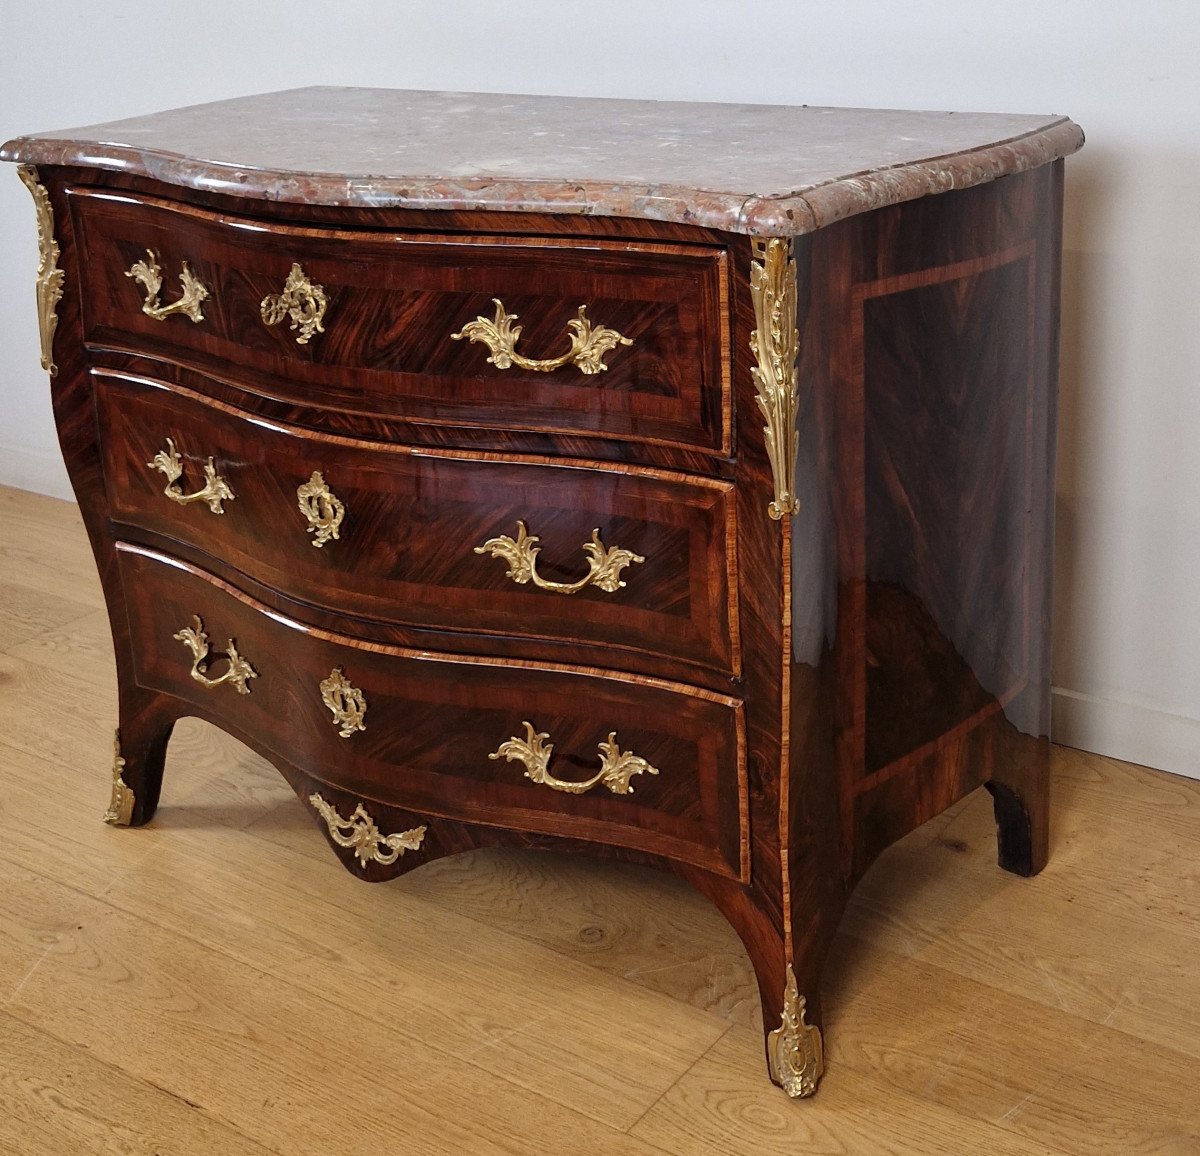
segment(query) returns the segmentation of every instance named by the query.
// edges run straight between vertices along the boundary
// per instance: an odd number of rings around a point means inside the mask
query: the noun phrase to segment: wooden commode
[[[233,734],[280,768],[349,871],[375,882],[469,847],[504,845],[602,854],[674,869],[716,904],[739,933],[759,978],[770,1076],[794,1097],[812,1093],[822,1073],[820,968],[852,887],[883,848],[983,783],[994,795],[1002,867],[1032,875],[1046,862],[1050,588],[1063,163],[1083,136],[1066,118],[665,103],[308,88],[14,140],[3,146],[37,203],[41,341],[62,447],[103,580],[116,650],[120,703],[109,822],[137,827],[154,815],[173,722],[194,714]]]

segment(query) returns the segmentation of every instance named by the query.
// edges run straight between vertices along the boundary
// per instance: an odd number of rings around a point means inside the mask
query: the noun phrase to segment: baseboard
[[[1055,742],[1087,751],[1200,780],[1200,720],[1118,700],[1102,699],[1055,687],[1052,691],[1052,737]]]
[[[58,453],[46,453],[11,447],[0,446],[0,484],[59,498],[74,500],[74,496],[65,467]]]

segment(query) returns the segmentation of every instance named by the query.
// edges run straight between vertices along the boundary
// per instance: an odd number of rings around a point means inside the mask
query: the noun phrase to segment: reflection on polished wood
[[[653,219],[577,218],[570,232],[551,216],[247,202],[95,168],[43,168],[67,281],[82,288],[62,299],[52,395],[61,443],[105,588],[119,672],[118,711],[130,827],[153,820],[174,724],[192,715],[225,729],[275,765],[301,798],[320,797],[388,832],[425,832],[404,856],[341,857],[360,877],[379,883],[456,853],[496,847],[575,851],[672,870],[707,897],[733,925],[756,972],[768,1069],[791,1096],[811,1093],[823,1062],[838,1067],[822,996],[825,962],[853,887],[887,846],[985,783],[993,793],[1001,867],[1034,876],[1048,859],[1049,594],[1062,162],[952,192],[886,205],[782,242]],[[603,373],[540,373],[516,361],[479,391],[481,351],[450,336],[484,299],[500,299],[525,319],[529,349],[547,350],[563,305],[580,301],[628,340]],[[126,268],[151,246],[190,258],[218,304],[201,327],[111,308],[113,281],[128,300]],[[183,455],[150,439],[183,436],[213,454],[205,479],[238,495],[231,518],[182,507],[206,494],[155,493],[159,469],[178,483]],[[296,507],[329,477],[354,528],[334,546],[309,545],[338,508],[300,505],[313,534],[296,532]],[[359,734],[351,695],[328,682],[340,670],[370,703],[371,725]],[[214,678],[200,617],[230,643]],[[655,1021],[654,1048],[679,1041]],[[575,552],[586,541],[587,583]]]
[[[107,624],[82,523],[74,505],[0,487],[0,514],[17,531],[0,542],[0,671],[9,708],[0,719],[0,789],[6,828],[0,851],[0,1055],[0,1151],[22,1156],[124,1149],[222,1156],[345,1152],[345,1119],[368,1151],[395,1141],[395,1120],[423,1119],[422,1152],[492,1152],[497,1135],[518,1151],[547,1156],[569,1150],[649,1156],[748,1156],[801,1151],[1081,1156],[1195,1152],[1200,1145],[1200,972],[1189,964],[1200,950],[1200,783],[1057,747],[1052,754],[1056,832],[1050,869],[1032,881],[995,871],[991,801],[980,791],[888,850],[853,897],[826,971],[827,1037],[837,1072],[812,1100],[794,1106],[760,1076],[761,1022],[753,973],[736,937],[713,907],[669,875],[627,865],[498,848],[440,860],[384,888],[366,888],[333,865],[305,807],[266,762],[211,726],[184,719],[168,754],[168,786],[155,823],[136,836],[96,822],[109,791],[116,679]],[[372,1079],[351,1062],[330,1064],[330,1041],[352,1039],[371,1056]],[[46,800],[72,841],[47,855]],[[547,1015],[546,989],[571,992],[568,1013]],[[458,1049],[450,1023],[471,1031],[480,1048]],[[656,1024],[655,1047],[646,1047],[644,1024]]]

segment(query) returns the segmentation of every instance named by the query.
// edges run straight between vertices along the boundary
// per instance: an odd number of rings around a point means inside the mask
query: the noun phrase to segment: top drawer
[[[726,457],[731,449],[726,254],[722,247],[619,240],[403,233],[290,226],[210,212],[170,201],[77,188],[68,192],[81,255],[85,341],[167,356],[234,376],[240,386],[299,404],[434,425],[544,432],[682,447]],[[159,316],[146,313],[147,283],[127,274],[150,250],[160,271]],[[183,263],[206,294],[193,317],[171,307],[184,294]],[[309,292],[297,281],[301,275],[320,290]]]

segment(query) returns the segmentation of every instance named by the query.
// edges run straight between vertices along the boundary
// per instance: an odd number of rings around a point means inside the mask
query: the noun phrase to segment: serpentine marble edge
[[[1084,143],[1081,129],[1065,117],[645,101],[327,87],[312,87],[204,104],[95,126],[18,137],[0,148],[0,159],[35,165],[87,165],[133,173],[183,187],[267,200],[367,207],[569,213],[654,219],[762,236],[801,235],[855,214],[933,193],[979,184],[1069,155]]]

